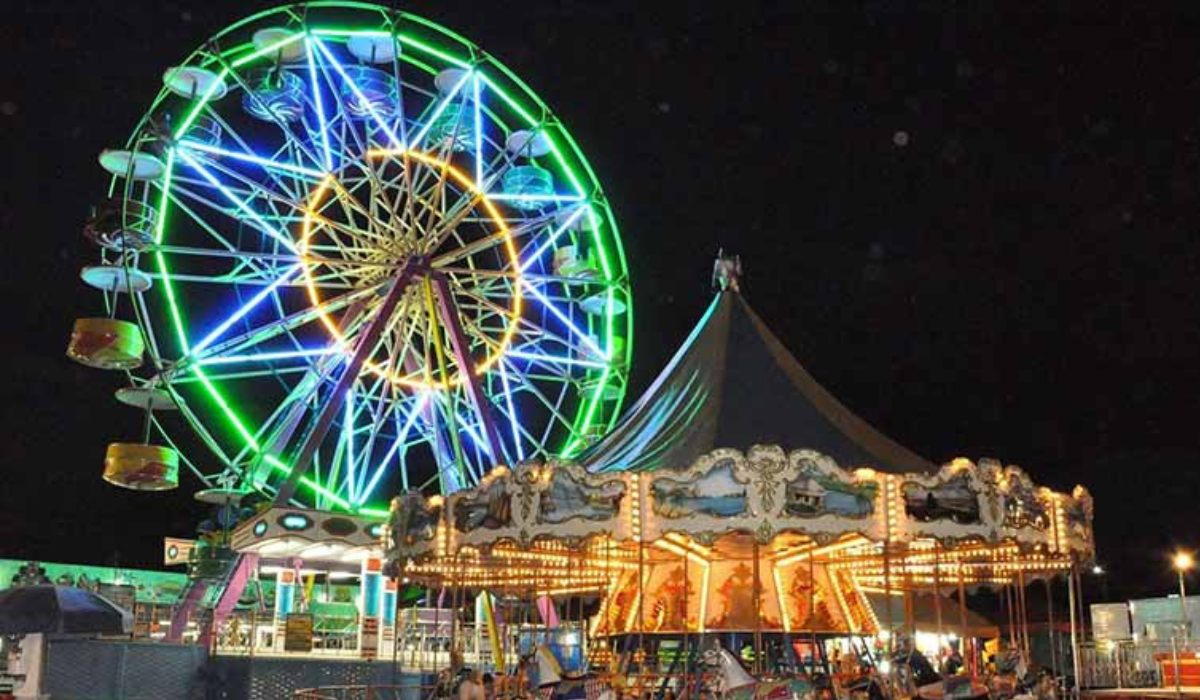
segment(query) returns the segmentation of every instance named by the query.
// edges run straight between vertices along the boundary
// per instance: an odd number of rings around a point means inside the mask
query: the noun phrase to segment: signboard
[[[291,613],[286,616],[284,643],[284,651],[299,652],[311,652],[313,643],[313,615],[306,613]]]
[[[1170,596],[1162,598],[1144,599],[1130,601],[1129,610],[1132,621],[1132,632],[1139,638],[1153,640],[1167,640],[1173,637],[1178,637],[1183,626],[1185,609],[1188,622],[1189,637],[1195,638],[1198,631],[1195,621],[1200,619],[1200,597],[1189,596],[1182,607],[1178,596]]]
[[[164,538],[164,565],[170,566],[175,565],[187,565],[190,555],[195,546],[195,540],[175,538]]]
[[[1098,641],[1118,641],[1132,639],[1132,630],[1128,606],[1126,603],[1099,603],[1090,605],[1091,618],[1094,638]]]

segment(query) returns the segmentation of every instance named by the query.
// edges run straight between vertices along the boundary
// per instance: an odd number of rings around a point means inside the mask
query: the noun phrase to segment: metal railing
[[[1167,687],[1174,688],[1180,684],[1180,659],[1200,659],[1200,641],[1149,640],[1091,643],[1080,645],[1080,687],[1087,689],[1155,688]]]
[[[252,657],[304,656],[335,659],[362,659],[365,655],[359,650],[357,620],[338,626],[325,623],[313,631],[311,650],[306,652],[286,651],[283,636],[271,615],[249,610],[235,612],[217,624],[211,635],[211,652],[217,656]],[[450,649],[454,645],[461,650],[461,662],[473,668],[494,672],[496,663],[484,627],[460,623],[453,630],[449,620],[436,625],[397,625],[395,641],[381,639],[373,655],[378,660],[392,662],[405,673],[435,672],[450,667],[453,661]],[[512,636],[502,643],[504,665],[510,669],[518,663],[522,636],[526,647],[533,641],[542,641],[532,632],[538,628],[511,626]]]
[[[433,696],[434,686],[413,685],[387,686],[370,685],[326,686],[296,690],[292,696],[292,700],[427,700]]]

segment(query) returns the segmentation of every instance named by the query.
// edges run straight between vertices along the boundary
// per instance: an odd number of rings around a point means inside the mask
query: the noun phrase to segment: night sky
[[[640,393],[679,345],[708,302],[711,261],[719,246],[743,256],[747,299],[819,381],[877,428],[932,460],[991,457],[1025,467],[1038,482],[1062,491],[1083,482],[1095,496],[1099,552],[1114,596],[1168,592],[1173,583],[1165,555],[1177,544],[1200,548],[1197,508],[1200,479],[1200,300],[1200,161],[1200,6],[1132,8],[1133,3],[1005,3],[1002,15],[983,2],[866,4],[613,2],[416,2],[402,6],[467,35],[507,64],[554,108],[589,156],[621,223],[636,299],[634,390]],[[106,185],[95,155],[123,141],[160,87],[160,74],[216,30],[269,3],[222,0],[153,3],[43,0],[0,10],[0,137],[6,172],[0,194],[4,292],[2,485],[0,489],[0,557],[152,566],[160,562],[163,535],[189,536],[202,509],[191,502],[194,480],[171,494],[140,494],[113,488],[100,480],[105,444],[138,436],[140,417],[111,398],[121,379],[73,364],[63,356],[73,319],[100,311],[100,300],[78,280],[78,269],[96,256],[80,235],[81,222]]]

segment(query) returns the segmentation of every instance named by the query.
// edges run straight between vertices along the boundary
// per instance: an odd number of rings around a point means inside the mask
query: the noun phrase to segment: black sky
[[[744,258],[746,297],[819,381],[880,430],[935,461],[992,456],[1026,467],[1037,481],[1061,490],[1083,482],[1095,494],[1100,557],[1109,567],[1113,595],[1168,591],[1172,582],[1163,557],[1176,543],[1200,547],[1200,398],[1200,294],[1200,161],[1200,6],[1126,3],[976,3],[688,3],[612,2],[415,2],[402,6],[469,36],[523,77],[558,113],[589,156],[621,221],[636,297],[635,390],[646,386],[706,306],[711,259],[720,245]],[[0,9],[0,136],[5,168],[0,194],[3,312],[0,556],[154,566],[164,535],[189,535],[199,511],[189,500],[195,483],[168,495],[122,492],[99,480],[105,443],[137,435],[139,419],[110,398],[118,379],[74,365],[63,356],[72,320],[100,308],[76,274],[95,254],[79,237],[80,222],[105,185],[95,154],[123,141],[158,89],[161,72],[218,29],[269,3],[221,0],[152,3],[44,0]]]

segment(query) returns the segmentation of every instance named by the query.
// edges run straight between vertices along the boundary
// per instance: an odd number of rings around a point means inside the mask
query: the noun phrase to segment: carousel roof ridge
[[[937,466],[884,435],[860,418],[817,382],[747,303],[736,284],[722,284],[706,312],[658,377],[605,437],[582,453],[576,460],[592,471],[643,471],[667,467],[686,468],[698,457],[717,448],[747,449],[756,444],[778,444],[787,449],[812,449],[828,455],[844,468],[868,467],[891,472],[934,472]]]

